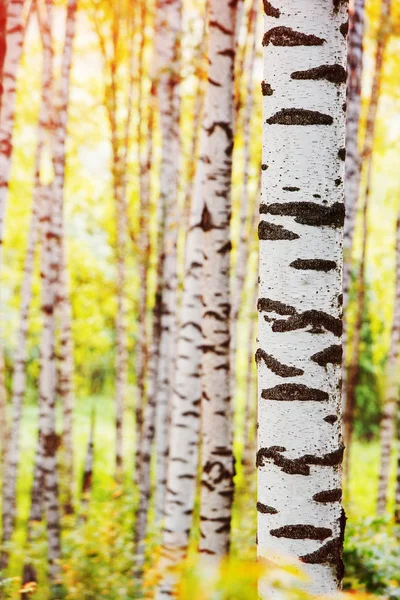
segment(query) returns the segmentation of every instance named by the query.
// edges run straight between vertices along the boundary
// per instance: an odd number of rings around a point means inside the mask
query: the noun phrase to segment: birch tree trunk
[[[378,41],[376,49],[371,95],[368,109],[365,138],[362,155],[362,162],[367,165],[367,178],[363,214],[363,229],[364,233],[359,278],[359,289],[357,303],[357,315],[353,338],[353,347],[348,372],[348,377],[345,395],[345,411],[343,416],[344,432],[344,442],[347,449],[346,455],[346,473],[348,473],[350,462],[350,447],[353,430],[353,424],[356,394],[356,388],[359,372],[359,365],[361,330],[364,307],[364,275],[366,248],[367,224],[366,220],[368,211],[372,170],[372,157],[375,134],[375,127],[379,101],[382,75],[383,59],[389,35],[389,24],[391,5],[391,0],[382,0]]]
[[[349,8],[349,24],[347,60],[348,72],[347,80],[346,147],[341,150],[341,158],[345,160],[345,198],[346,212],[344,228],[343,245],[344,262],[343,267],[343,305],[344,309],[343,332],[343,409],[346,404],[347,376],[346,362],[347,344],[347,311],[351,278],[351,270],[352,264],[351,257],[360,185],[362,163],[359,148],[359,127],[361,107],[361,96],[363,65],[364,4],[364,0],[351,0]]]
[[[81,511],[83,518],[87,518],[87,510],[92,489],[93,479],[94,447],[95,422],[96,418],[95,404],[92,408],[90,427],[90,431],[85,460],[81,492]]]
[[[178,210],[177,196],[178,191],[180,144],[180,108],[179,79],[181,20],[181,0],[157,0],[156,49],[158,64],[158,94],[162,147],[162,154],[160,180],[160,201],[165,211],[165,229],[162,283],[163,292],[161,310],[161,329],[156,406],[156,448],[157,456],[156,479],[156,521],[160,521],[163,516],[166,486],[168,451],[169,409],[175,363],[176,345],[177,258]]]
[[[389,352],[387,360],[386,371],[385,402],[380,427],[380,447],[381,451],[377,503],[377,511],[378,515],[383,515],[386,510],[390,469],[390,460],[395,428],[396,407],[398,396],[398,378],[397,373],[400,336],[400,213],[397,218],[396,229],[396,265],[395,288],[393,307],[393,315],[390,344]]]
[[[4,63],[7,45],[6,40],[7,13],[7,4],[4,0],[0,5],[0,122],[1,120],[1,107],[3,91],[3,73]]]
[[[12,145],[12,137],[14,121],[14,117],[16,93],[16,84],[18,67],[22,51],[24,32],[22,17],[24,0],[8,0],[7,9],[6,32],[6,51],[4,60],[2,80],[3,84],[0,121],[0,269],[2,262],[2,248],[4,232],[4,224],[10,172],[11,167]]]
[[[397,422],[397,465],[396,474],[395,497],[395,501],[394,520],[396,524],[400,524],[400,399],[398,399],[397,406],[397,415],[398,413]]]
[[[241,197],[239,221],[239,237],[237,251],[236,266],[233,278],[232,293],[231,344],[231,355],[232,375],[231,379],[232,389],[232,398],[234,398],[236,385],[236,344],[239,322],[239,318],[243,295],[242,292],[244,285],[246,273],[246,266],[248,239],[249,191],[249,184],[251,160],[250,152],[251,124],[254,103],[253,86],[253,77],[257,46],[257,25],[258,1],[254,0],[251,6],[249,16],[249,31],[253,31],[253,38],[248,65],[246,70],[248,74],[246,93],[246,101],[244,111],[243,135],[244,153],[243,184]]]
[[[347,15],[345,2],[298,0],[295,11],[284,2],[264,2],[265,11],[263,105],[264,113],[261,220],[259,225],[260,253],[259,346],[256,353],[259,375],[258,486],[258,555],[273,561],[282,555],[300,559],[309,576],[308,591],[316,595],[335,592],[340,585],[343,573],[342,552],[345,518],[341,503],[341,466],[343,454],[340,417],[341,402],[342,264],[342,232],[344,220],[343,187],[344,165],[337,152],[344,147],[346,62],[345,26]],[[261,582],[261,597],[266,593]]]
[[[205,165],[202,220],[204,257],[202,283],[202,322],[203,344],[202,369],[202,463],[200,529],[199,551],[203,554],[221,556],[228,553],[230,542],[231,511],[234,489],[233,480],[235,469],[232,447],[232,417],[230,379],[230,255],[231,245],[230,230],[232,155],[234,135],[233,92],[236,4],[217,0],[211,0],[209,6],[209,60],[208,83],[206,91],[203,131],[205,138],[205,152],[201,158]]]
[[[158,599],[169,598],[173,595],[176,578],[169,571],[171,567],[178,565],[186,558],[192,522],[195,497],[199,442],[201,390],[200,376],[203,338],[201,327],[201,282],[203,258],[202,239],[203,190],[205,171],[205,164],[201,158],[198,163],[189,227],[186,240],[184,285],[177,346],[176,371],[171,405],[170,446],[160,567],[163,577],[155,594]],[[204,154],[205,134],[203,130],[201,140]]]

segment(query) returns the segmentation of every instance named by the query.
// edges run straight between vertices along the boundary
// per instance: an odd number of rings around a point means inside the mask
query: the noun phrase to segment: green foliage
[[[344,556],[346,568],[345,587],[368,592],[383,596],[389,600],[400,600],[400,528],[394,526],[388,521],[370,518],[348,525]]]

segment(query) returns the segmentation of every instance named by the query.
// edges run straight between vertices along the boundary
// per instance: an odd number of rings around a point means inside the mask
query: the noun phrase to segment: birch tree
[[[7,2],[1,2],[0,7],[0,120],[1,118],[1,105],[3,90],[3,72],[4,62],[6,51],[6,35],[7,13]]]
[[[178,211],[177,197],[178,189],[180,145],[180,106],[179,83],[181,16],[181,0],[158,0],[156,4],[156,17],[155,46],[158,71],[157,92],[159,106],[162,152],[160,180],[160,202],[165,212],[165,234],[163,250],[163,258],[161,320],[161,328],[156,407],[156,449],[157,457],[156,480],[156,520],[160,520],[163,516],[167,475],[169,408],[175,362],[176,344],[177,259]]]
[[[201,390],[200,375],[202,351],[201,306],[201,280],[203,259],[202,238],[203,191],[205,170],[204,154],[201,154],[197,169],[189,227],[186,240],[184,285],[177,346],[176,371],[171,406],[170,444],[160,568],[164,575],[157,590],[156,598],[169,598],[173,594],[175,579],[173,575],[167,572],[170,567],[179,564],[186,558],[192,522],[195,499],[199,441]],[[201,142],[204,150],[205,134],[203,130]]]
[[[235,467],[232,449],[232,435],[230,375],[230,259],[231,241],[230,234],[231,186],[234,113],[233,108],[233,89],[236,7],[236,3],[227,3],[222,0],[211,0],[209,4],[209,65],[202,136],[205,135],[205,151],[201,158],[205,165],[202,220],[204,258],[202,280],[202,331],[203,335],[202,380],[202,461],[200,529],[199,551],[203,554],[221,556],[229,552],[231,511],[234,489],[233,480]]]
[[[395,252],[396,260],[395,283],[395,291],[393,305],[393,316],[391,332],[390,344],[386,367],[385,398],[383,413],[380,428],[380,452],[381,450],[377,502],[377,513],[382,516],[386,510],[390,470],[391,454],[394,435],[396,411],[396,407],[398,395],[398,378],[397,373],[400,336],[400,215],[398,215],[396,226],[396,241]]]
[[[4,59],[2,79],[3,83],[0,118],[0,269],[2,262],[2,249],[6,206],[11,165],[12,149],[12,137],[14,121],[17,73],[22,51],[24,34],[23,15],[24,0],[9,0],[7,4],[6,27],[6,51]]]
[[[258,231],[260,242],[259,348],[256,353],[259,373],[259,421],[257,463],[258,471],[258,555],[275,561],[280,554],[301,560],[311,580],[306,584],[312,594],[333,593],[340,585],[343,573],[342,552],[345,518],[341,503],[341,466],[343,454],[340,412],[341,405],[342,261],[342,233],[344,218],[343,190],[344,164],[340,154],[344,146],[345,128],[346,30],[347,8],[344,2],[297,0],[295,10],[284,2],[263,2],[265,11],[263,105],[264,111],[261,218]]]
[[[350,460],[350,447],[353,430],[353,424],[356,395],[356,387],[358,380],[362,320],[364,308],[364,273],[367,248],[367,220],[369,205],[373,160],[373,148],[375,136],[375,128],[381,88],[381,84],[384,56],[390,32],[390,22],[391,0],[382,0],[377,45],[376,49],[371,93],[367,116],[365,136],[362,153],[362,161],[366,166],[367,170],[362,222],[363,238],[360,265],[356,323],[354,329],[352,347],[347,377],[345,410],[343,415],[344,427],[344,441],[347,449],[346,466],[346,472],[349,468]]]
[[[359,147],[359,129],[361,106],[361,94],[363,67],[364,4],[364,0],[351,0],[349,8],[349,24],[347,61],[348,71],[347,87],[346,138],[346,146],[341,156],[345,159],[345,192],[346,214],[344,227],[343,246],[344,261],[343,268],[343,304],[344,308],[343,337],[343,407],[346,403],[347,377],[346,362],[347,340],[347,319],[346,310],[348,306],[348,301],[351,278],[351,269],[352,265],[351,256],[356,219],[357,205],[359,195],[362,163]]]

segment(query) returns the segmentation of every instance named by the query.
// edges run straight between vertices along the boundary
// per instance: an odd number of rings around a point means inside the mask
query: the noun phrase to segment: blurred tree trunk
[[[296,12],[287,3],[279,3],[280,9],[264,1],[266,29],[263,39],[264,50],[263,113],[263,168],[261,215],[258,232],[260,241],[259,347],[256,353],[259,374],[258,435],[258,555],[275,563],[282,556],[297,556],[310,580],[303,584],[312,595],[337,593],[343,574],[342,550],[345,516],[341,504],[341,467],[343,452],[341,429],[342,239],[344,216],[344,164],[338,155],[338,149],[344,147],[345,131],[346,38],[337,32],[347,22],[346,2],[319,2],[303,0],[296,4]],[[260,596],[270,597],[267,583],[260,582]]]
[[[85,460],[81,492],[81,515],[85,520],[87,517],[87,512],[93,485],[93,474],[94,452],[94,438],[95,432],[96,410],[95,404],[93,404],[91,413],[90,430]]]
[[[2,248],[4,232],[5,215],[13,146],[12,141],[16,93],[16,87],[17,73],[23,46],[24,30],[22,19],[24,0],[8,0],[6,22],[6,51],[4,59],[2,74],[3,85],[0,120],[0,270],[2,262]]]
[[[256,395],[254,387],[254,348],[256,336],[256,310],[258,290],[257,279],[254,282],[254,289],[251,298],[250,306],[249,325],[247,347],[247,354],[248,358],[247,365],[245,397],[244,425],[243,436],[243,449],[242,462],[246,476],[251,477],[254,468],[255,458],[256,423],[255,412],[255,399]]]
[[[204,156],[207,140],[203,129],[200,144],[200,157],[198,161],[189,226],[186,239],[184,285],[178,335],[176,369],[171,405],[170,441],[167,485],[161,554],[160,569],[165,575],[160,582],[156,594],[156,598],[171,598],[176,582],[174,575],[165,571],[174,566],[178,565],[186,558],[192,522],[196,488],[196,479],[198,464],[201,391],[200,375],[202,354],[201,305],[201,280],[203,260],[203,249],[202,214],[204,205],[203,192],[205,181],[206,166]]]
[[[395,495],[395,499],[394,520],[396,524],[400,524],[400,399],[398,396],[397,403],[397,463],[396,474]]]
[[[383,515],[386,510],[388,491],[390,468],[390,461],[395,428],[396,404],[398,397],[398,362],[400,335],[400,213],[397,218],[396,231],[396,262],[395,291],[393,305],[393,317],[390,344],[386,367],[385,394],[385,400],[380,427],[380,448],[381,452],[377,502],[377,511],[378,515]]]
[[[1,120],[1,108],[3,89],[3,70],[6,52],[7,43],[6,42],[7,11],[7,2],[3,1],[0,4],[0,122]]]
[[[379,31],[376,50],[371,95],[368,110],[365,136],[362,155],[362,160],[367,168],[365,197],[364,201],[362,229],[363,233],[362,250],[359,273],[359,285],[357,301],[357,315],[353,334],[352,349],[348,371],[346,394],[345,411],[343,417],[343,430],[346,449],[346,480],[349,476],[351,443],[354,424],[354,414],[356,402],[356,391],[359,375],[359,368],[361,333],[364,308],[365,287],[364,278],[367,238],[367,219],[369,203],[373,158],[373,149],[375,134],[376,117],[379,103],[384,56],[389,36],[391,0],[382,0]]]
[[[253,85],[254,81],[254,70],[257,48],[257,26],[258,0],[253,0],[249,15],[249,35],[252,35],[252,42],[246,71],[248,76],[246,90],[246,97],[243,120],[243,132],[244,158],[243,181],[240,206],[239,223],[239,237],[237,245],[236,266],[232,280],[231,334],[231,341],[230,345],[232,373],[231,380],[231,388],[232,400],[235,396],[236,382],[236,361],[237,339],[239,324],[239,317],[242,304],[244,283],[245,282],[249,241],[248,236],[249,202],[249,185],[251,162],[251,150],[250,146],[251,134],[251,125],[254,103]]]
[[[351,259],[360,185],[362,163],[359,148],[359,130],[361,107],[361,96],[363,65],[364,6],[365,0],[351,0],[349,8],[349,24],[347,61],[348,73],[347,83],[346,148],[340,150],[340,156],[345,162],[345,196],[346,212],[343,241],[344,262],[343,267],[343,306],[344,310],[343,331],[343,411],[346,406],[347,382],[346,356],[347,352],[347,330],[348,326],[347,311],[348,306],[352,263]]]
[[[205,166],[202,221],[204,257],[202,280],[202,332],[203,336],[202,375],[202,461],[200,529],[199,553],[220,556],[227,554],[230,544],[231,513],[234,489],[233,480],[235,469],[232,447],[232,409],[230,375],[230,259],[231,241],[230,230],[232,155],[234,136],[234,114],[233,110],[236,4],[215,0],[211,0],[209,6],[209,67],[202,135],[206,136],[204,152],[201,158]]]
[[[156,19],[155,45],[158,64],[157,85],[160,118],[162,153],[160,179],[160,202],[165,212],[165,231],[162,262],[163,266],[162,281],[161,327],[156,406],[156,451],[157,455],[156,472],[156,521],[160,521],[163,515],[165,499],[168,453],[169,410],[175,365],[176,345],[177,263],[177,237],[179,224],[178,205],[178,189],[180,154],[180,47],[181,25],[181,0],[157,0]]]

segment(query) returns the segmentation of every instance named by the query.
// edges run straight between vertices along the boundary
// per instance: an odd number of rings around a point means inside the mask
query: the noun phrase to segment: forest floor
[[[77,522],[74,516],[64,516],[62,580],[68,591],[62,596],[70,600],[109,600],[132,599],[136,597],[132,584],[133,546],[132,542],[133,518],[137,495],[133,481],[134,441],[127,435],[134,430],[132,407],[126,409],[125,433],[125,481],[123,486],[117,487],[113,479],[114,438],[113,405],[112,399],[103,397],[81,399],[75,414],[76,492],[80,486],[90,427],[92,405],[96,404],[95,454],[92,497],[89,506],[88,518]],[[377,520],[375,516],[375,505],[379,459],[379,448],[377,442],[368,443],[356,441],[352,450],[354,458],[349,488],[345,492],[344,502],[348,519],[345,555],[347,571],[347,586],[377,593],[380,597],[392,600],[400,599],[400,553],[396,531],[389,518]],[[18,517],[17,530],[10,548],[12,557],[8,573],[11,578],[9,598],[19,598],[20,576],[24,560],[30,559],[37,568],[40,580],[34,600],[45,600],[49,597],[44,570],[46,551],[45,537],[42,524],[35,524],[33,544],[27,549],[25,540],[36,439],[37,408],[28,405],[24,409],[21,470],[18,485]],[[238,467],[236,494],[233,520],[231,557],[234,565],[227,575],[242,589],[239,584],[237,563],[251,565],[255,556],[256,513],[255,506],[255,477],[246,481],[242,468]],[[159,539],[155,531],[150,531],[147,548],[150,567],[156,561]],[[182,596],[196,600],[192,588],[200,585],[192,574],[184,580],[189,588]],[[150,588],[157,577],[155,571],[150,568],[146,583]],[[192,545],[194,558],[198,533],[195,525]],[[247,598],[247,592],[235,592],[235,598]],[[393,463],[391,489],[394,490],[395,459]],[[234,447],[240,455],[240,445],[238,441]],[[394,507],[389,504],[389,515]],[[210,597],[202,594],[201,599]]]

